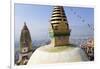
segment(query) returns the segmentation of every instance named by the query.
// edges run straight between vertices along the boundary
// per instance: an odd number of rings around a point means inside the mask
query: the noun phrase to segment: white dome
[[[57,63],[72,62],[87,61],[88,61],[88,59],[86,55],[83,51],[83,50],[77,47],[66,46],[54,47],[50,46],[52,45],[45,45],[47,46],[43,46],[37,49],[32,55],[30,59],[31,60],[29,60],[27,65],[38,64],[53,63]]]

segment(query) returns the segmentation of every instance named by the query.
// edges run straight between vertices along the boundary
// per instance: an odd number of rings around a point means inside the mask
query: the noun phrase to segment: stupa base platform
[[[78,47],[68,46],[64,46],[54,47],[50,45],[45,45],[47,46],[43,46],[37,49],[32,55],[30,59],[31,60],[29,60],[27,65],[38,64],[43,64],[54,63],[58,63],[73,62],[88,61],[88,59],[86,55],[83,51],[83,50]]]

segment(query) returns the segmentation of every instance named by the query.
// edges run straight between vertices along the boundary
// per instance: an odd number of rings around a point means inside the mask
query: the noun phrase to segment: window
[[[25,52],[28,50],[24,49],[24,53]]]

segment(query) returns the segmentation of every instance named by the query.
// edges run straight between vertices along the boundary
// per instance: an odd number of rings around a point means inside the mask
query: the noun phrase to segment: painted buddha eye
[[[58,30],[58,26],[54,26],[54,30]]]

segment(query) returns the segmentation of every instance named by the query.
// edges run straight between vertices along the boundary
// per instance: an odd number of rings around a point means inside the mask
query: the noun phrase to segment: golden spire
[[[51,38],[52,36],[52,41],[55,47],[56,46],[60,46],[69,44],[69,40],[70,32],[69,26],[66,15],[65,14],[64,10],[62,6],[54,6],[53,12],[51,18],[51,22],[50,20],[51,24],[51,27],[49,31],[50,33]]]

